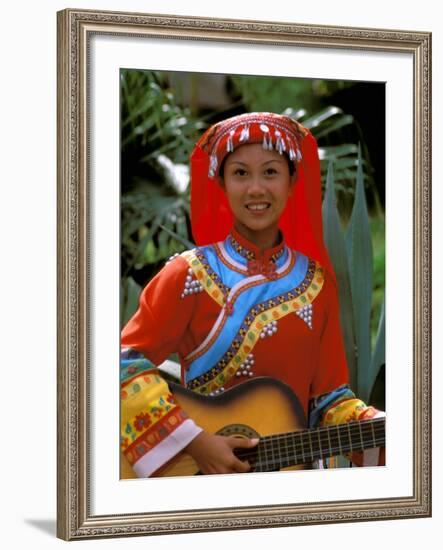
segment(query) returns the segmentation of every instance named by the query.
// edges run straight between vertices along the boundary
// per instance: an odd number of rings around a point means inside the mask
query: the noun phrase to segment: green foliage
[[[334,81],[281,77],[231,75],[230,78],[235,90],[250,111],[264,111],[281,112],[289,105],[299,105],[310,111],[320,109],[324,99],[335,91],[349,87],[352,83],[344,81]]]
[[[193,146],[205,125],[202,121],[191,115],[190,110],[179,106],[162,73],[153,71],[121,70],[121,108],[122,180],[121,221],[122,277],[130,277],[142,286],[151,276],[160,262],[175,252],[184,250],[189,240],[189,176],[188,159]],[[152,270],[146,271],[146,266],[152,266]]]
[[[322,212],[325,244],[328,250],[336,274],[338,286],[340,309],[341,323],[345,347],[347,361],[350,374],[350,382],[352,387],[357,387],[355,345],[354,316],[351,295],[351,285],[349,273],[347,252],[345,240],[339,217],[335,196],[333,164],[331,159],[329,167],[327,178],[326,190],[324,198]]]
[[[335,199],[333,165],[329,167],[327,190],[323,205],[324,229],[324,237],[337,277],[341,310],[341,321],[350,372],[351,385],[356,394],[364,400],[369,401],[380,368],[385,362],[385,325],[384,306],[381,310],[375,343],[371,346],[371,310],[373,313],[373,273],[374,267],[371,231],[364,190],[362,172],[360,164],[357,172],[356,193],[351,218],[345,232],[341,228]]]
[[[121,326],[124,326],[129,320],[137,309],[138,305],[141,288],[131,277],[121,278],[120,299],[120,320]]]
[[[177,105],[173,91],[169,89],[162,72],[151,71],[129,70],[121,70],[121,142],[123,155],[130,154],[133,149],[144,151],[142,155],[137,154],[136,160],[142,163],[155,163],[155,157],[165,152],[176,163],[186,163],[196,137],[204,126],[202,122],[193,118],[189,109],[183,108]],[[123,180],[128,183],[123,172]]]

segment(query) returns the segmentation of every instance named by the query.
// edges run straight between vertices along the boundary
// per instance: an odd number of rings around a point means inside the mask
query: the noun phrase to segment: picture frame
[[[431,143],[430,139],[431,101],[431,34],[424,32],[303,25],[280,22],[246,21],[170,15],[141,14],[69,9],[58,13],[58,335],[58,474],[58,536],[66,540],[107,537],[177,533],[423,517],[431,516],[431,356],[430,352],[431,332],[430,278],[431,250],[430,220],[431,204]],[[102,203],[91,183],[97,171],[96,144],[92,135],[97,124],[92,96],[97,90],[97,61],[94,42],[95,37],[104,37],[105,49],[120,38],[141,48],[144,41],[161,46],[173,40],[211,52],[215,45],[229,52],[232,45],[289,52],[304,48],[322,53],[347,51],[358,58],[375,52],[381,61],[390,54],[403,56],[411,66],[412,128],[409,160],[412,168],[409,212],[412,229],[408,243],[411,259],[409,269],[413,291],[408,303],[412,321],[410,336],[411,364],[408,390],[410,394],[410,423],[407,427],[412,446],[405,474],[411,480],[408,489],[395,495],[366,498],[321,498],[296,502],[279,500],[279,495],[262,496],[267,501],[254,505],[241,502],[207,505],[195,499],[177,509],[157,508],[101,512],[96,494],[97,458],[91,450],[100,422],[94,350],[99,339],[101,312],[95,297],[97,274],[108,258],[100,253],[95,238],[98,225],[95,220]],[[168,491],[174,491],[175,480],[162,480]],[[388,417],[395,421],[395,406],[388,409]],[[118,347],[118,333],[114,335]]]

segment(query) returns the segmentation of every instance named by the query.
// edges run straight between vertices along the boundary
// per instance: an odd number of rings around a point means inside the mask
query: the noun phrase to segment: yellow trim
[[[121,431],[122,441],[126,441],[128,445],[162,419],[169,411],[177,406],[174,402],[168,401],[171,396],[171,393],[165,380],[164,380],[156,374],[148,374],[144,373],[134,379],[129,385],[124,387],[121,391]],[[137,417],[141,418],[145,416],[148,421],[145,426],[137,430],[135,425],[137,421]]]
[[[321,422],[322,426],[327,426],[341,424],[353,421],[357,421],[362,411],[368,408],[364,402],[358,399],[346,399],[326,411]]]
[[[224,302],[224,295],[220,288],[209,275],[200,260],[198,259],[193,250],[182,252],[181,256],[187,261],[189,266],[193,271],[195,276],[209,296],[218,304],[223,308]]]

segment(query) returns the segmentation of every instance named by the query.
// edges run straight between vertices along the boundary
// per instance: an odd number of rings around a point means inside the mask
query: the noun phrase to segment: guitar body
[[[203,396],[175,384],[170,385],[176,400],[182,408],[195,422],[199,426],[210,433],[228,436],[232,435],[246,438],[261,437],[279,433],[294,432],[306,428],[306,419],[302,408],[296,396],[288,386],[272,378],[261,377],[247,381],[224,392],[215,396]],[[200,471],[193,458],[183,451],[154,475],[163,477],[195,475]],[[135,477],[132,469],[122,455],[121,477],[125,479]],[[307,466],[299,464],[286,469],[301,469]]]
[[[204,396],[190,391],[178,385],[170,385],[176,400],[182,408],[196,423],[209,433],[247,438],[260,438],[258,445],[250,449],[235,449],[235,453],[241,460],[247,458],[254,472],[271,471],[286,469],[303,469],[316,460],[385,446],[385,419],[381,418],[362,421],[354,421],[336,425],[311,429],[306,429],[306,422],[303,410],[296,396],[288,386],[272,378],[263,377],[249,380],[222,393],[215,396]],[[182,451],[153,475],[158,477],[195,475],[200,473],[198,466],[189,454]],[[126,479],[135,477],[132,469],[122,454],[121,463],[121,478]]]

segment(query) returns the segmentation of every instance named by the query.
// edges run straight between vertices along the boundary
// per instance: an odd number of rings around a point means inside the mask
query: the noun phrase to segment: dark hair
[[[295,167],[294,163],[290,160],[288,155],[285,151],[281,154],[286,158],[288,165],[289,171],[289,175],[292,177],[295,172]],[[228,153],[223,159],[218,172],[219,177],[223,178],[224,176],[224,168],[225,162],[229,155]]]

